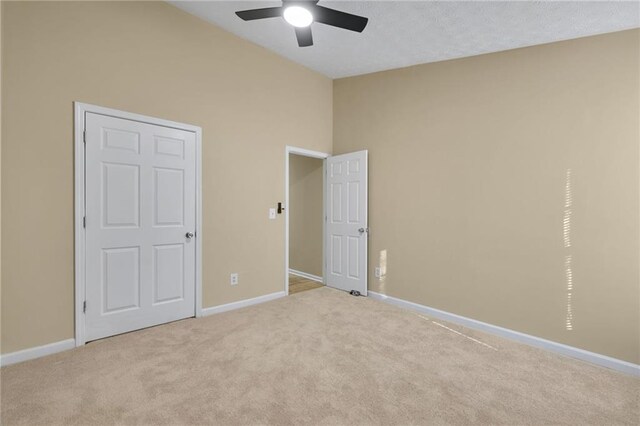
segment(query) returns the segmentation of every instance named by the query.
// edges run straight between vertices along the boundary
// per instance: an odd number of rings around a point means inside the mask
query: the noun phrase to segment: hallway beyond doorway
[[[323,287],[323,284],[317,282],[309,279],[291,274],[289,274],[289,295],[305,291],[319,288]]]

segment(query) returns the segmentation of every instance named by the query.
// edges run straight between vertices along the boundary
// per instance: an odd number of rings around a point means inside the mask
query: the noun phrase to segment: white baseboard
[[[280,298],[286,296],[285,291],[281,291],[253,298],[216,306],[202,309],[202,316],[207,316],[215,314],[229,311],[254,305],[266,302]]]
[[[52,343],[11,353],[0,355],[0,366],[5,366],[49,355],[59,352],[75,348],[75,339],[69,339]],[[202,316],[206,316],[241,308],[277,299],[286,295],[284,291],[280,291],[262,296],[222,305],[202,309]]]
[[[0,355],[0,366],[5,366],[37,358],[63,351],[75,348],[75,339],[69,339],[52,343],[11,353]],[[286,295],[284,291],[280,291],[250,299],[202,309],[202,316],[206,316],[237,309],[277,299]]]
[[[541,338],[501,327],[433,308],[375,292],[368,291],[369,297],[404,308],[419,312],[427,315],[467,327],[503,337],[515,341],[578,359],[635,376],[640,377],[640,365],[621,360]]]
[[[36,347],[30,348],[15,352],[1,355],[0,358],[0,366],[6,366],[17,363],[45,356],[71,349],[75,348],[75,339],[69,339],[52,343]]]
[[[322,277],[306,273],[301,271],[295,270],[290,268],[289,270],[289,274],[309,279],[310,280],[315,281],[321,283],[323,283],[323,279]]]

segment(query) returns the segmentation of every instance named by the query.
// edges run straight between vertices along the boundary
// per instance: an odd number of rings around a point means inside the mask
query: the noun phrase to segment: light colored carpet
[[[383,303],[322,287],[264,304],[200,319],[190,319],[94,342],[82,348],[1,369],[1,424],[136,424],[140,425],[263,424],[291,425],[304,424],[462,424],[568,424],[587,425],[638,424],[639,379],[477,332],[431,320]],[[462,332],[458,334],[440,325]]]
[[[305,291],[320,288],[324,286],[323,284],[295,275],[289,274],[289,295]]]

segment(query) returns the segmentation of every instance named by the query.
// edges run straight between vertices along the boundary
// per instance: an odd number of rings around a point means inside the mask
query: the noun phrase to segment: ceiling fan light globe
[[[290,24],[295,27],[303,28],[304,27],[308,27],[313,21],[313,16],[311,12],[307,9],[303,7],[299,6],[290,6],[285,9],[283,15],[284,19]]]

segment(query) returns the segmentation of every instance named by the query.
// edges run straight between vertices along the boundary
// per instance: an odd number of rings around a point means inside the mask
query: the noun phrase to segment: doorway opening
[[[289,293],[292,294],[321,287],[323,282],[323,159],[308,157],[292,153],[289,157],[289,208],[290,212],[289,233]]]
[[[367,296],[367,258],[369,229],[368,224],[368,152],[364,150],[332,156],[328,154],[287,146],[285,160],[285,294],[290,294],[289,275],[308,279],[336,289],[363,296]],[[305,167],[301,167],[299,172],[297,163],[292,166],[292,161],[297,162],[299,157],[322,161],[322,203],[318,209],[319,199],[304,202],[311,191],[305,185]],[[312,249],[306,250],[294,245],[293,237],[308,240],[315,244]],[[307,225],[305,220],[319,217],[321,222],[321,238],[314,225]],[[295,269],[298,256],[306,253],[312,267],[300,262]],[[300,191],[292,188],[291,181],[299,178],[303,177]],[[302,231],[292,231],[292,226],[299,218],[302,222]],[[297,202],[292,199],[296,193],[300,193],[304,207],[297,207]],[[319,162],[313,167],[306,172],[310,177],[319,170]],[[317,262],[321,258],[320,275],[300,269],[317,270]],[[322,242],[322,250],[320,255],[307,253],[317,253],[320,238]],[[291,217],[301,212],[302,216],[292,221]]]
[[[325,283],[323,278],[324,274],[324,161],[329,155],[324,153],[316,152],[293,147],[287,147],[286,156],[286,198],[285,202],[286,230],[286,255],[285,288],[287,295],[322,287]]]

